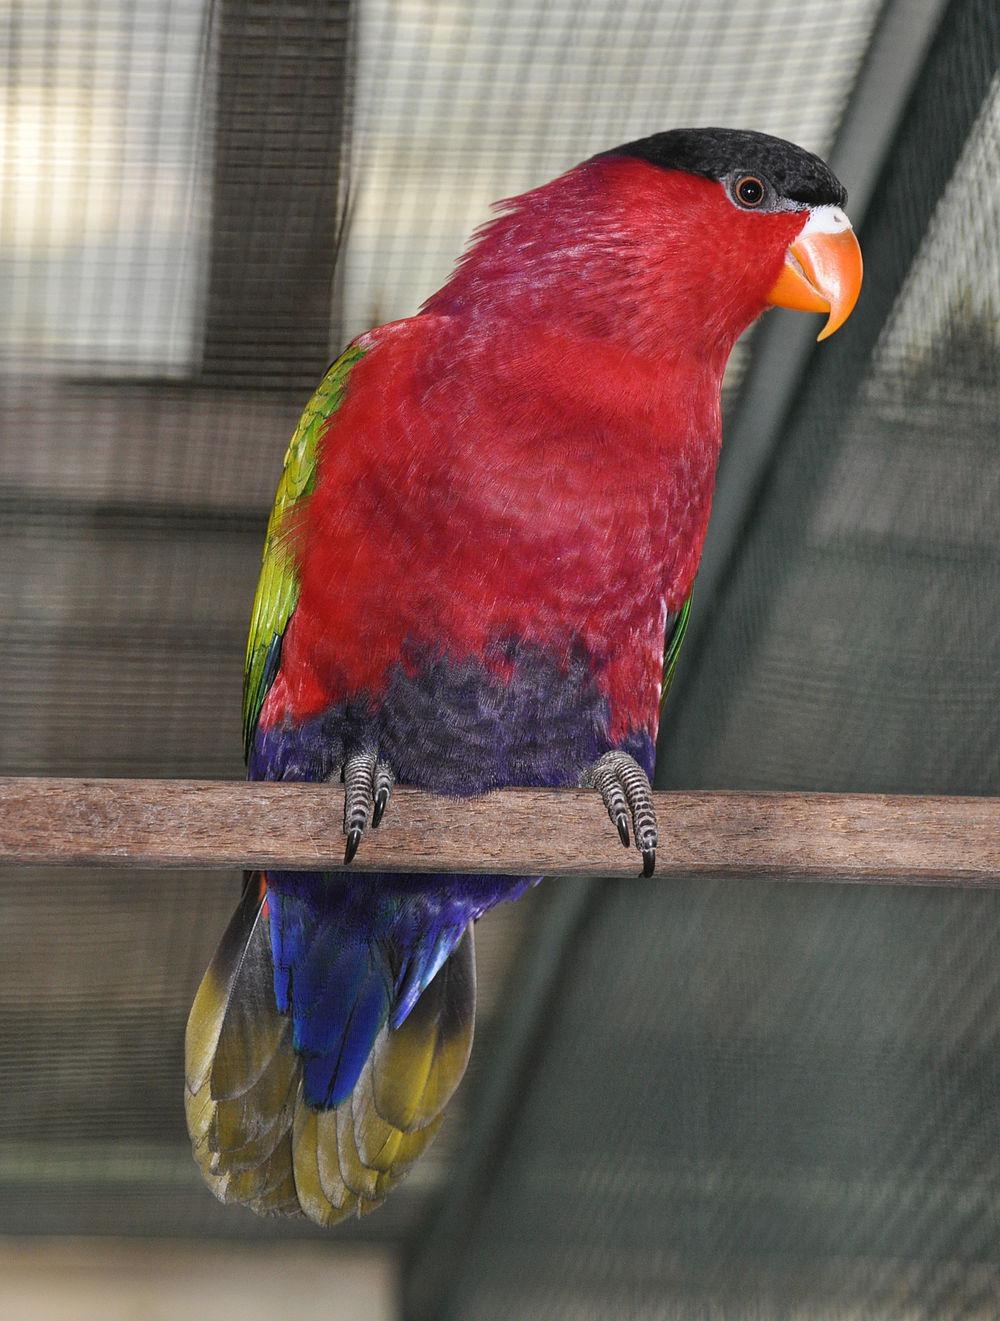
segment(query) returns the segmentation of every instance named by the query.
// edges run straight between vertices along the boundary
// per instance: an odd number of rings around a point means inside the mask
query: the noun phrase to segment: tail
[[[324,1226],[375,1209],[407,1172],[437,1132],[446,1105],[463,1077],[471,1049],[475,1006],[474,944],[471,922],[404,956],[373,922],[369,890],[367,919],[358,924],[342,903],[303,903],[301,896],[266,892],[260,877],[252,877],[197,992],[186,1030],[186,1114],[195,1157],[207,1184],[221,1201],[242,1203],[262,1215],[302,1215]]]

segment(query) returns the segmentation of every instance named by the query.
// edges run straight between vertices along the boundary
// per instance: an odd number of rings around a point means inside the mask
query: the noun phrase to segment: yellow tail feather
[[[186,1114],[195,1157],[208,1188],[222,1201],[244,1204],[262,1215],[302,1215],[329,1227],[351,1214],[368,1214],[400,1182],[437,1132],[445,1106],[465,1073],[473,1037],[475,993],[474,945],[471,926],[399,1029],[382,1028],[352,1095],[333,1110],[315,1111],[303,1102],[302,1065],[292,1046],[289,1018],[278,1013],[274,998],[269,929],[255,885],[249,887],[196,994],[186,1033]]]

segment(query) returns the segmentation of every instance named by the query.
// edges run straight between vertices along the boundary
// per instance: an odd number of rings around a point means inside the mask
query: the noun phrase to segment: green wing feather
[[[353,344],[332,364],[307,405],[286,451],[284,466],[267,529],[261,572],[254,601],[244,669],[243,726],[245,756],[249,758],[254,732],[264,700],[275,676],[282,637],[299,598],[298,570],[290,534],[294,524],[293,511],[311,492],[315,482],[319,436],[323,426],[342,402],[350,372],[366,351]]]
[[[686,634],[691,606],[692,596],[690,592],[676,618],[666,643],[664,658],[663,676],[661,685],[660,706],[661,713],[666,700],[676,671],[682,643]]]

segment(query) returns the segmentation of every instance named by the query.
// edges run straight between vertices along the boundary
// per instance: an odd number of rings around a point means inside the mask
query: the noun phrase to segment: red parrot
[[[362,334],[327,372],[292,438],[269,526],[246,658],[243,723],[250,779],[343,782],[347,863],[387,809],[394,782],[457,796],[513,785],[591,785],[601,794],[624,845],[634,842],[650,875],[658,839],[650,787],[662,692],[672,676],[707,526],[720,446],[720,389],[726,361],[738,336],[771,304],[827,314],[822,339],[847,319],[861,287],[861,253],[843,209],[845,190],[821,159],[783,140],[742,130],[684,129],[659,133],[594,157],[544,186],[504,203],[420,314]],[[193,1004],[186,1040],[187,1115],[197,1161],[215,1194],[263,1213],[305,1214],[323,1225],[376,1207],[426,1146],[464,1072],[471,1046],[475,995],[472,923],[538,878],[354,873],[253,875]]]

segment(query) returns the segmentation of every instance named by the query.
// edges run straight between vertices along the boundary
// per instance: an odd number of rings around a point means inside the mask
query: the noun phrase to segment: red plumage
[[[637,848],[646,877],[654,872],[659,833],[651,788],[667,619],[672,670],[707,524],[720,442],[719,396],[724,365],[737,336],[769,302],[829,313],[828,332],[848,315],[860,283],[860,254],[843,212],[844,190],[821,161],[782,141],[736,130],[676,130],[626,145],[505,206],[421,315],[365,334],[328,372],[293,438],[269,536],[248,653],[245,717],[250,778],[333,781],[341,777],[346,864],[388,809],[393,782],[460,796],[514,784],[589,785],[600,796],[624,846]],[[216,1194],[265,1212],[302,1210],[323,1225],[377,1205],[427,1145],[464,1070],[471,1045],[475,994],[472,924],[489,909],[524,892],[532,877],[352,872],[269,872],[264,901],[249,887],[193,1005],[186,1042],[187,1110],[197,1160]]]
[[[735,209],[718,183],[630,158],[598,158],[516,201],[488,226],[422,315],[375,330],[358,341],[369,350],[353,371],[346,398],[324,435],[316,489],[300,515],[301,583],[299,602],[284,639],[281,668],[262,713],[262,725],[307,718],[356,694],[379,695],[388,668],[421,643],[453,658],[485,654],[489,642],[509,636],[543,644],[557,655],[582,638],[610,704],[613,735],[656,730],[665,612],[678,609],[691,588],[706,531],[720,441],[719,392],[724,365],[737,336],[760,312],[805,213],[756,214]]]

